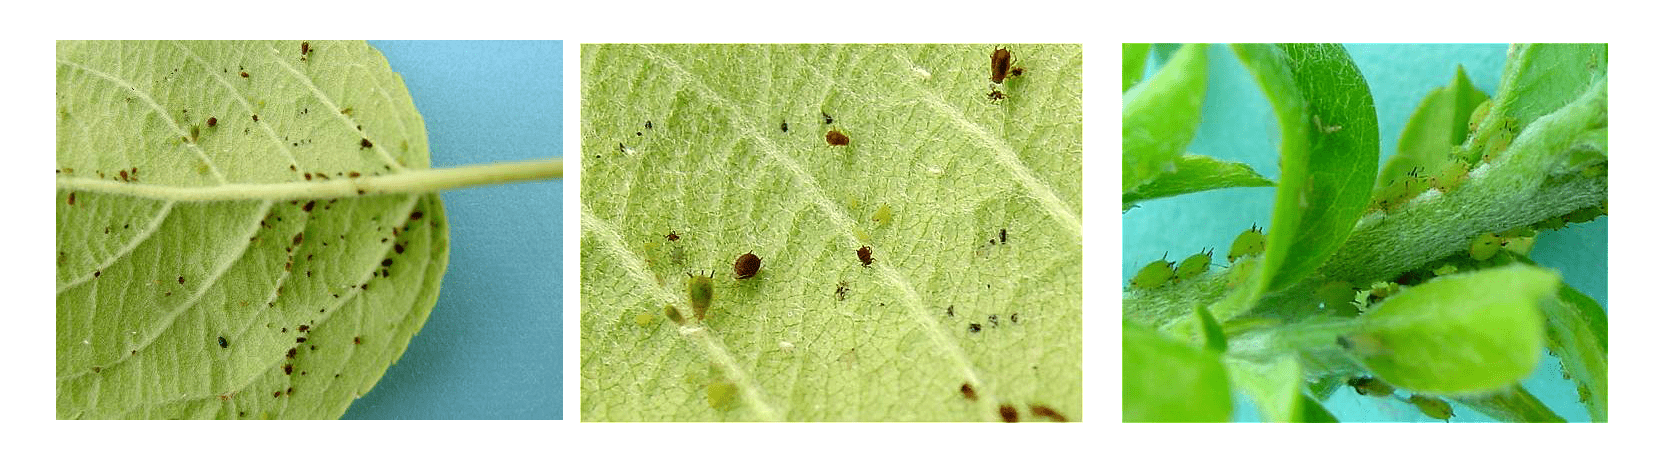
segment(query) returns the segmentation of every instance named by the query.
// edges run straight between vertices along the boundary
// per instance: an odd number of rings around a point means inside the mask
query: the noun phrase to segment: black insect
[[[664,237],[669,241],[675,241],[679,240],[679,236],[678,236],[676,231],[672,231]]]
[[[873,261],[871,248],[867,246],[863,246],[857,250],[857,255],[862,265],[867,267],[870,266]]]
[[[740,256],[734,264],[734,270],[737,279],[745,279],[754,276],[758,271],[761,266],[761,259],[751,252]]]
[[[645,124],[645,129],[650,130],[654,129],[653,128],[652,122],[648,120]]]
[[[1005,244],[1007,240],[1007,238],[1006,229],[1001,229],[999,232],[999,238],[1001,242]]]
[[[970,323],[968,327],[970,332],[977,333],[981,331],[981,326],[977,323]]]
[[[823,124],[827,125],[833,123],[833,118],[829,115],[827,113],[821,112],[823,119]]]
[[[1010,52],[1005,48],[998,47],[991,55],[991,73],[990,80],[995,83],[1000,84],[1004,81],[1007,76],[1013,58]]]
[[[953,317],[955,316],[954,311],[954,306],[952,305],[953,306],[948,306],[947,309],[946,313],[948,317]]]
[[[988,322],[993,326],[1000,326],[997,315],[990,315],[988,318]]]
[[[780,123],[780,129],[784,132],[788,132],[788,125],[787,121],[784,121]]]
[[[1006,94],[1002,93],[1002,91],[994,90],[987,94],[987,98],[992,102],[997,102],[1003,100],[1007,98]]]
[[[360,148],[373,148],[373,143],[369,140],[363,137],[360,142]]]
[[[220,338],[219,336],[217,341],[220,347],[223,348],[228,348],[228,344],[227,340],[223,337],[221,336]]]

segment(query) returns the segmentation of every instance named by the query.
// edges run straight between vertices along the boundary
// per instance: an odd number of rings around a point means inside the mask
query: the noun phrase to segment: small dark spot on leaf
[[[286,358],[293,359],[297,354],[297,348],[291,348],[286,354]]]
[[[960,390],[961,394],[968,400],[977,400],[977,394],[974,388],[968,383],[961,384]]]
[[[75,203],[75,193],[71,191],[68,195],[67,200],[67,204],[70,205],[74,205]]]
[[[1037,405],[1032,405],[1030,408],[1032,415],[1039,417],[1045,417],[1056,422],[1067,422],[1068,420],[1065,416],[1054,410],[1044,405],[1039,404]]]
[[[404,250],[404,248],[402,244],[394,244],[394,251],[398,254],[402,254]]]
[[[250,78],[249,73],[248,73],[244,71],[242,72],[240,72],[240,76],[246,78]]]
[[[252,114],[252,119],[254,122],[258,122],[259,120],[259,116],[256,114]]]
[[[224,337],[220,336],[222,337],[218,337],[217,341],[220,347],[223,348],[228,348],[228,343],[227,341]],[[136,353],[136,351],[133,352]]]
[[[382,260],[381,265],[387,267],[391,266],[393,262],[393,260],[389,258]]]
[[[361,338],[359,335],[358,337],[354,337],[353,342],[354,340],[354,344],[361,344]]]
[[[1007,404],[1004,404],[999,407],[999,413],[1003,421],[1009,423],[1019,422],[1017,409],[1011,405]]]
[[[362,138],[360,142],[361,148],[369,148],[373,147],[373,143],[366,138]]]
[[[210,117],[207,121],[207,125],[210,127],[215,127],[217,122],[216,117]]]
[[[311,212],[315,205],[315,201],[313,200],[308,202],[302,207],[302,211]]]
[[[285,364],[283,368],[284,368],[285,374],[291,375],[292,373],[293,365],[291,364]]]
[[[981,326],[977,323],[970,323],[968,327],[970,332],[976,333],[981,331]]]
[[[95,270],[94,274],[94,278],[98,278],[101,274],[101,270]]]
[[[423,215],[421,211],[413,211],[410,217],[411,220],[415,220],[417,221],[421,219]]]

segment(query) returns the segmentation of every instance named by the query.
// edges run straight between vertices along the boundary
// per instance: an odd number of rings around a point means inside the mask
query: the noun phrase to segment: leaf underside
[[[1073,45],[1006,45],[1023,74],[993,87],[1007,98],[989,100],[992,46],[757,46],[609,45],[583,47],[582,317],[582,418],[603,421],[1001,421],[1000,406],[1009,405],[1022,421],[1036,421],[1033,407],[1044,406],[1074,421],[1081,419],[1081,48]],[[691,317],[687,272],[714,272],[714,292],[705,320]],[[751,251],[763,260],[755,277],[735,280],[734,260]],[[661,317],[669,304],[689,319],[684,327]],[[832,147],[825,138],[831,130],[847,135],[851,144]],[[736,386],[735,399],[709,397],[724,383]],[[872,262],[864,267],[856,251],[870,246]]]
[[[57,417],[62,418],[339,418],[354,399],[367,392],[401,354],[432,308],[448,258],[447,226],[438,194],[380,195],[310,201],[267,200],[186,202],[104,193],[96,189],[57,191]],[[425,127],[402,82],[379,53],[362,42],[310,42],[304,56],[299,41],[278,42],[59,42],[57,46],[57,175],[61,177],[188,187],[290,183],[421,170],[429,167]]]

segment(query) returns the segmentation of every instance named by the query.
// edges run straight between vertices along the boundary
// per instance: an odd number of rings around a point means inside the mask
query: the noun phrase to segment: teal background
[[[562,419],[562,180],[462,189],[442,193],[450,231],[450,259],[436,307],[405,353],[371,391],[353,403],[345,419]],[[371,41],[403,78],[425,122],[434,168],[556,157],[562,155],[562,41]]]
[[[1345,46],[1367,81],[1375,100],[1380,132],[1379,168],[1395,151],[1400,133],[1414,110],[1431,89],[1451,83],[1459,64],[1476,87],[1490,95],[1496,92],[1505,61],[1507,44],[1350,44]],[[1255,223],[1269,228],[1274,192],[1272,187],[1224,189],[1144,202],[1123,215],[1123,240],[1122,287],[1144,265],[1167,253],[1174,261],[1208,247],[1225,252],[1237,234]],[[1227,46],[1217,45],[1208,48],[1208,79],[1201,126],[1187,152],[1247,163],[1263,176],[1278,180],[1277,123],[1261,90]],[[1541,232],[1531,258],[1543,265],[1561,270],[1565,282],[1607,307],[1608,218],[1604,217],[1590,223],[1574,224],[1563,230]],[[1345,387],[1323,404],[1343,422],[1390,421],[1437,421],[1422,415],[1407,403],[1362,397]],[[1522,384],[1559,415],[1573,422],[1589,421],[1571,382],[1562,380],[1558,361],[1547,354],[1535,373]],[[1454,423],[1493,420],[1454,403]],[[1258,421],[1260,417],[1244,396],[1234,396],[1245,403],[1234,409],[1237,421]],[[1148,76],[1175,47],[1155,46]]]

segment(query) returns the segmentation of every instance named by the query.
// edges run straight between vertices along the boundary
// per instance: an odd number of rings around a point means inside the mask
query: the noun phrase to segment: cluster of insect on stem
[[[1209,270],[1214,254],[1213,249],[1198,252],[1187,257],[1177,264],[1167,261],[1167,253],[1160,259],[1144,266],[1131,280],[1131,287],[1137,289],[1155,289],[1168,284],[1194,280],[1202,276]],[[1242,232],[1235,238],[1227,257],[1229,263],[1233,263],[1243,258],[1263,253],[1266,249],[1266,238],[1262,229],[1253,224],[1252,227]],[[1236,268],[1231,273],[1248,273],[1248,269]]]

